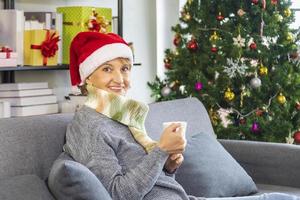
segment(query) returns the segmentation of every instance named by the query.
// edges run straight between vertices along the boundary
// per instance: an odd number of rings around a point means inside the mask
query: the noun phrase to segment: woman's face
[[[117,58],[103,64],[99,67],[88,77],[86,81],[88,84],[92,84],[93,86],[106,91],[125,96],[127,92],[127,91],[130,87],[130,79],[131,65],[129,60],[127,59],[121,58]]]

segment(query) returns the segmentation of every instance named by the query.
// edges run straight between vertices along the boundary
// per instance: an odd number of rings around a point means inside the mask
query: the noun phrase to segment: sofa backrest
[[[68,124],[73,118],[73,114],[66,114],[62,114],[44,115],[40,116],[24,117],[4,119],[0,119],[0,179],[13,176],[25,174],[35,174],[45,180],[49,173],[51,167],[54,161],[62,151],[64,142],[66,129]],[[176,100],[155,103],[149,104],[150,109],[145,123],[146,129],[149,135],[154,139],[158,140],[162,131],[162,123],[168,121],[187,121],[187,128],[186,135],[189,136],[200,132],[204,132],[213,135],[214,133],[206,110],[200,101],[195,98],[185,98]]]
[[[189,97],[187,98],[179,99],[168,101],[160,102],[149,104],[150,109],[146,119],[145,125],[147,133],[154,139],[158,140],[163,130],[162,122],[175,121],[186,121],[187,125],[186,136],[189,137],[198,133],[201,132],[209,134],[215,138],[215,134],[212,127],[210,119],[206,110],[202,103],[198,99],[194,97]]]
[[[1,119],[0,122],[0,179],[13,176],[25,174],[35,174],[44,179],[48,176],[50,167],[54,161],[62,151],[67,124],[71,121],[73,114],[55,114],[49,115]]]

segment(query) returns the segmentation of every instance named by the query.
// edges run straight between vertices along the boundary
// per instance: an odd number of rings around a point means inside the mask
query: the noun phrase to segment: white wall
[[[123,7],[124,12],[123,19],[123,35],[126,41],[133,41],[134,45],[135,53],[135,61],[142,63],[142,66],[134,66],[132,73],[132,87],[128,94],[128,96],[135,98],[135,99],[149,103],[154,101],[154,99],[150,97],[151,93],[150,89],[147,85],[147,81],[151,81],[155,78],[156,70],[155,66],[156,54],[156,38],[155,31],[156,27],[155,25],[156,21],[155,12],[155,0],[124,0]]]
[[[155,32],[156,28],[155,23],[155,0],[124,0],[123,5],[123,35],[125,40],[129,42],[130,41],[134,43],[136,62],[142,63],[142,66],[134,66],[132,72],[132,87],[127,96],[147,103],[153,102],[153,98],[150,97],[151,92],[147,85],[147,81],[151,81],[154,79],[156,72],[156,39]],[[50,87],[53,88],[55,93],[60,101],[64,100],[64,96],[68,95],[71,89],[70,84],[69,71],[63,70],[58,70],[56,71],[36,71],[16,72],[16,82],[43,81],[48,82]],[[117,16],[117,0],[112,1],[110,0],[93,0],[89,1],[69,0],[51,0],[47,1],[47,5],[45,5],[45,1],[33,0],[16,0],[16,8],[25,10],[26,11],[55,11],[55,8],[59,6],[85,5],[90,6],[109,7],[113,8],[113,16]]]
[[[179,20],[178,21],[179,15],[179,7],[180,5],[179,0],[156,0],[156,32],[157,38],[156,42],[157,46],[156,50],[157,52],[157,61],[156,59],[157,75],[161,78],[165,78],[164,72],[165,72],[164,62],[163,61],[165,57],[165,53],[164,53],[167,48],[171,48],[172,49],[174,48],[173,41],[174,36],[174,32],[171,31],[171,27],[177,24]]]

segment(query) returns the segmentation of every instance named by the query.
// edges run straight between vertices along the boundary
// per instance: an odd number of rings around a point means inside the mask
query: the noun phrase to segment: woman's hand
[[[170,154],[164,166],[165,170],[169,173],[171,174],[174,173],[176,169],[180,167],[180,166],[183,162],[184,158],[182,154]]]
[[[158,147],[168,153],[169,155],[174,154],[181,154],[185,150],[186,142],[186,141],[183,135],[183,128],[182,128],[180,123],[172,123],[171,125],[166,128],[162,134],[158,143]]]

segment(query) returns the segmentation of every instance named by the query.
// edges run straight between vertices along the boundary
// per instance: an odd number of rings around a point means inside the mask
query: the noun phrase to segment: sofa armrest
[[[288,186],[300,188],[300,146],[287,144],[277,143],[258,142],[250,141],[226,140],[219,140],[224,147],[243,167],[256,183],[268,184],[277,185]]]

